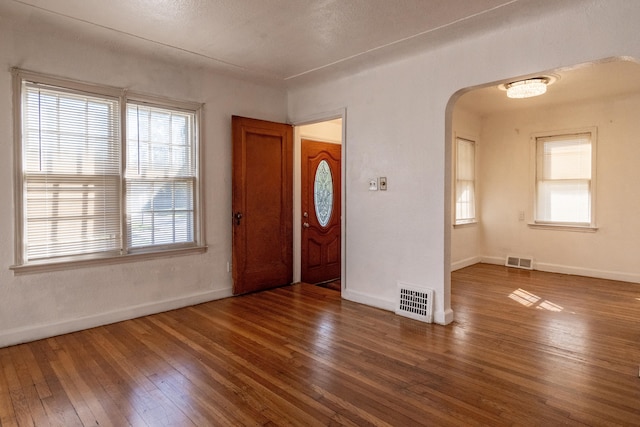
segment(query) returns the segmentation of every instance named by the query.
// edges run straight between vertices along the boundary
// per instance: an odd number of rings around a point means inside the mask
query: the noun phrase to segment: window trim
[[[532,133],[530,139],[530,188],[532,208],[531,210],[533,221],[527,224],[531,228],[538,229],[562,231],[585,232],[594,232],[598,230],[596,219],[597,179],[597,143],[598,135],[596,126],[576,128],[554,131],[549,131]],[[559,137],[580,134],[590,134],[591,150],[591,176],[589,188],[590,188],[590,223],[564,222],[559,222],[541,221],[537,220],[537,206],[538,200],[537,187],[537,166],[538,160],[537,143],[539,138]]]
[[[204,221],[204,200],[202,156],[203,152],[203,132],[202,117],[204,105],[200,103],[176,100],[134,92],[119,88],[57,77],[16,68],[12,68],[14,151],[13,175],[14,183],[14,265],[8,267],[16,273],[41,272],[79,267],[100,265],[144,260],[153,258],[206,252]],[[120,255],[102,254],[75,255],[54,260],[48,259],[24,262],[25,229],[24,203],[25,181],[23,177],[22,84],[25,79],[42,84],[119,99],[120,106],[120,142],[121,150],[119,183],[120,193],[120,215],[122,238]],[[126,203],[125,182],[127,125],[126,120],[127,106],[129,101],[158,107],[184,111],[194,114],[194,152],[196,189],[194,193],[194,243],[189,243],[130,250],[126,245]]]
[[[16,274],[36,273],[54,271],[67,270],[75,268],[110,265],[115,264],[135,262],[163,258],[205,253],[209,249],[207,245],[184,248],[142,253],[132,253],[115,256],[108,256],[71,260],[61,260],[54,262],[32,262],[27,264],[10,266],[10,269]]]
[[[452,211],[453,215],[452,224],[454,228],[462,228],[476,225],[479,221],[479,218],[477,202],[478,198],[477,177],[477,156],[478,138],[474,136],[461,133],[455,133],[453,140],[453,172]],[[457,205],[456,198],[458,182],[457,176],[458,166],[458,139],[461,139],[473,143],[474,153],[474,178],[473,182],[474,192],[474,208],[475,214],[473,219],[457,221]]]

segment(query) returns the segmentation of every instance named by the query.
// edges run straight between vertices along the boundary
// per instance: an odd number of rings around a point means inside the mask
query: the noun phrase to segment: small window
[[[150,253],[173,249],[202,246],[199,235],[198,120],[199,104],[146,103],[143,98],[128,99],[123,90],[71,82],[16,70],[14,74],[19,127],[16,142],[19,169],[16,173],[16,267],[125,256],[137,251]],[[122,109],[126,110],[126,121],[122,122]]]
[[[456,138],[455,155],[456,162],[455,167],[455,225],[467,224],[476,222],[475,168],[475,142],[468,139]]]
[[[325,227],[328,225],[332,215],[334,202],[333,204],[333,180],[331,170],[328,162],[323,159],[319,164],[316,170],[314,182],[314,203],[316,216],[321,227]]]
[[[594,221],[593,209],[594,203],[595,141],[595,131],[589,131],[558,135],[540,136],[535,138],[536,149],[535,216],[535,224],[561,225],[583,227],[594,227]]]

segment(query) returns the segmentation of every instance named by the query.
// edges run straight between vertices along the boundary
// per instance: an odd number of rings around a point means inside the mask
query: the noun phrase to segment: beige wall
[[[481,143],[481,155],[479,159],[478,178],[482,190],[479,200],[481,239],[478,255],[486,262],[503,263],[507,254],[533,257],[536,269],[640,282],[640,265],[637,257],[640,252],[640,169],[638,162],[640,156],[640,93],[626,96],[541,109],[491,114],[482,120]],[[596,233],[535,229],[527,226],[533,219],[533,204],[530,143],[532,133],[592,127],[597,127],[598,140],[597,145],[596,224],[598,228]],[[452,234],[452,262],[469,255],[463,249],[476,242],[471,238],[463,243],[456,229]],[[519,220],[519,211],[525,211],[525,221]],[[467,118],[464,122],[476,125],[476,120]]]
[[[335,119],[333,120],[325,121],[299,126],[297,130],[300,137],[300,139],[307,139],[316,140],[338,144],[342,144],[342,119]]]

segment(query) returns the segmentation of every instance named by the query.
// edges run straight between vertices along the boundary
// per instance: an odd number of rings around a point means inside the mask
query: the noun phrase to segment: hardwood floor
[[[341,283],[340,279],[339,279],[328,282],[322,283],[315,285],[321,287],[331,289],[335,291],[341,291]]]
[[[425,324],[341,299],[338,292],[311,285],[297,285],[223,300],[12,347],[0,349],[0,422],[2,426],[86,426],[337,425],[413,426],[482,425],[640,425],[640,285],[478,264],[452,273],[452,303],[457,320],[447,327]]]

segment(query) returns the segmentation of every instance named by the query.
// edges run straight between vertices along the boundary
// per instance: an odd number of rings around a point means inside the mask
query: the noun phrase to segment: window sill
[[[468,222],[454,223],[453,226],[454,229],[475,226],[478,224],[478,221],[470,221]]]
[[[593,233],[597,231],[598,227],[587,225],[556,224],[536,223],[529,223],[527,227],[535,229],[552,230],[562,231],[579,232],[588,232]]]
[[[74,269],[78,268],[98,266],[141,261],[159,258],[179,256],[204,253],[208,250],[206,245],[200,246],[152,252],[131,254],[78,260],[74,260],[55,262],[37,262],[20,265],[9,266],[11,271],[12,269],[15,275]]]

